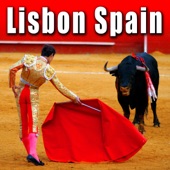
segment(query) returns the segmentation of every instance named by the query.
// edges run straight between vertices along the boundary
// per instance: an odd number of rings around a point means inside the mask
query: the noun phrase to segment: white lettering
[[[14,28],[14,18],[13,11],[13,7],[8,7],[7,10],[7,33],[10,34],[15,34],[16,32],[16,28]]]
[[[71,24],[72,28],[71,29],[73,34],[85,34],[86,28],[86,17],[84,11],[77,12],[73,12],[71,18],[68,12],[62,11],[57,14],[51,11],[50,11],[48,7],[42,7],[42,18],[38,18],[41,16],[37,12],[33,11],[26,13],[25,7],[19,7],[17,11],[19,13],[14,12],[14,7],[7,7],[7,33],[10,34],[17,34],[15,33],[25,34],[27,30],[30,34],[35,34],[39,32],[41,25],[42,27],[42,34],[53,34],[57,30],[61,34],[65,34],[69,33],[70,29],[70,18],[72,19]],[[96,22],[94,26],[95,26],[95,30],[97,34],[104,34],[107,32],[108,26],[110,27],[109,32],[110,30],[110,37],[115,37],[120,34],[121,34],[123,30],[128,34],[139,34],[138,30],[142,34],[147,34],[150,30],[150,34],[161,34],[163,30],[163,17],[161,11],[151,12],[148,13],[146,7],[141,7],[139,16],[136,12],[132,11],[126,13],[124,17],[123,13],[119,11],[114,12],[114,11],[110,12],[110,17],[108,14],[108,10],[104,7],[100,6],[95,9],[95,18]],[[150,17],[147,21],[147,16]],[[147,23],[150,25],[147,27]]]
[[[39,23],[35,20],[39,19],[39,14],[36,12],[30,12],[28,16],[28,20],[31,25],[28,26],[28,31],[32,34],[37,34],[39,31]]]
[[[150,33],[153,34],[158,33],[156,34],[161,34],[162,32],[162,14],[159,12],[150,12]]]
[[[126,32],[129,34],[133,34],[137,33],[137,14],[134,12],[128,12],[126,15],[126,21],[128,21],[126,24]]]
[[[25,32],[25,8],[24,7],[20,7],[19,10],[19,32],[20,34],[24,34]]]
[[[95,18],[99,23],[100,24],[95,24],[95,30],[98,34],[102,34],[106,33],[107,29],[107,23],[105,19],[102,17],[107,15],[107,12],[105,8],[103,7],[98,7],[97,9],[96,7],[95,14]]]
[[[122,13],[120,12],[111,12],[110,17],[111,22],[110,25],[110,36],[113,37],[117,36],[117,34],[121,34],[122,32]]]
[[[84,12],[73,12],[73,33],[76,34],[84,34],[85,32],[85,16]]]
[[[146,34],[147,32],[146,27],[147,29],[146,21],[147,23],[146,18],[147,18],[146,15],[146,7],[141,7],[141,17],[140,21],[142,22],[140,22],[141,32],[142,34]]]
[[[68,33],[70,25],[69,20],[69,14],[66,12],[60,12],[58,16],[58,29],[59,33],[64,34]]]
[[[42,11],[42,17],[43,15],[42,22],[42,33],[47,34],[47,33],[51,34],[54,33],[54,13],[50,11],[51,12],[48,12],[48,8],[46,7],[44,7]]]

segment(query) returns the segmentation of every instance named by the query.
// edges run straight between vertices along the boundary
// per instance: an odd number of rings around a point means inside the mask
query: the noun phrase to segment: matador
[[[11,87],[14,93],[16,100],[17,108],[19,116],[20,132],[20,137],[25,147],[28,154],[27,158],[28,162],[31,162],[37,165],[43,166],[44,164],[38,157],[36,150],[38,130],[38,126],[39,104],[39,87],[47,81],[50,81],[59,92],[76,103],[81,104],[81,102],[78,96],[63,85],[59,80],[57,76],[54,68],[50,66],[50,62],[51,62],[55,54],[55,50],[53,46],[49,45],[45,45],[42,49],[41,56],[38,57],[33,55],[26,55],[20,60],[10,67],[9,72],[9,87]],[[15,84],[16,74],[19,69],[22,69],[20,77],[19,87]]]

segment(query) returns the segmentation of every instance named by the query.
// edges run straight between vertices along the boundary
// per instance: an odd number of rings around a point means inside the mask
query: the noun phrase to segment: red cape
[[[94,162],[109,161],[122,162],[127,160],[139,151],[146,141],[144,137],[136,128],[130,121],[98,99],[90,99],[88,100],[82,100],[82,103],[84,103],[100,110],[101,112],[92,109],[81,105],[77,105],[71,102],[65,103],[54,103],[54,104],[42,126],[42,130],[44,145],[48,158],[53,161],[66,162]]]

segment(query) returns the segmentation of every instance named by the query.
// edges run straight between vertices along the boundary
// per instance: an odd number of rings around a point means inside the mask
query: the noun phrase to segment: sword
[[[98,109],[88,105],[83,103],[80,104],[82,105],[96,111],[100,112],[102,111]]]

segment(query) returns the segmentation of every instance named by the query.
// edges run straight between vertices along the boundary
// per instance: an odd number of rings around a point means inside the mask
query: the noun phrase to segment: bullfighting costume
[[[20,79],[19,88],[17,92],[16,103],[19,116],[20,128],[20,137],[23,142],[28,154],[33,155],[34,155],[35,149],[36,142],[36,138],[35,137],[38,133],[38,125],[39,103],[39,92],[38,94],[39,87],[47,81],[50,81],[55,87],[58,91],[68,98],[72,100],[75,100],[77,96],[71,91],[66,88],[59,80],[57,77],[56,72],[47,62],[46,58],[42,57],[43,56],[38,57],[31,55],[25,55],[22,59],[10,67],[9,72],[9,87],[14,87],[15,85],[16,72],[21,69],[22,69]]]

